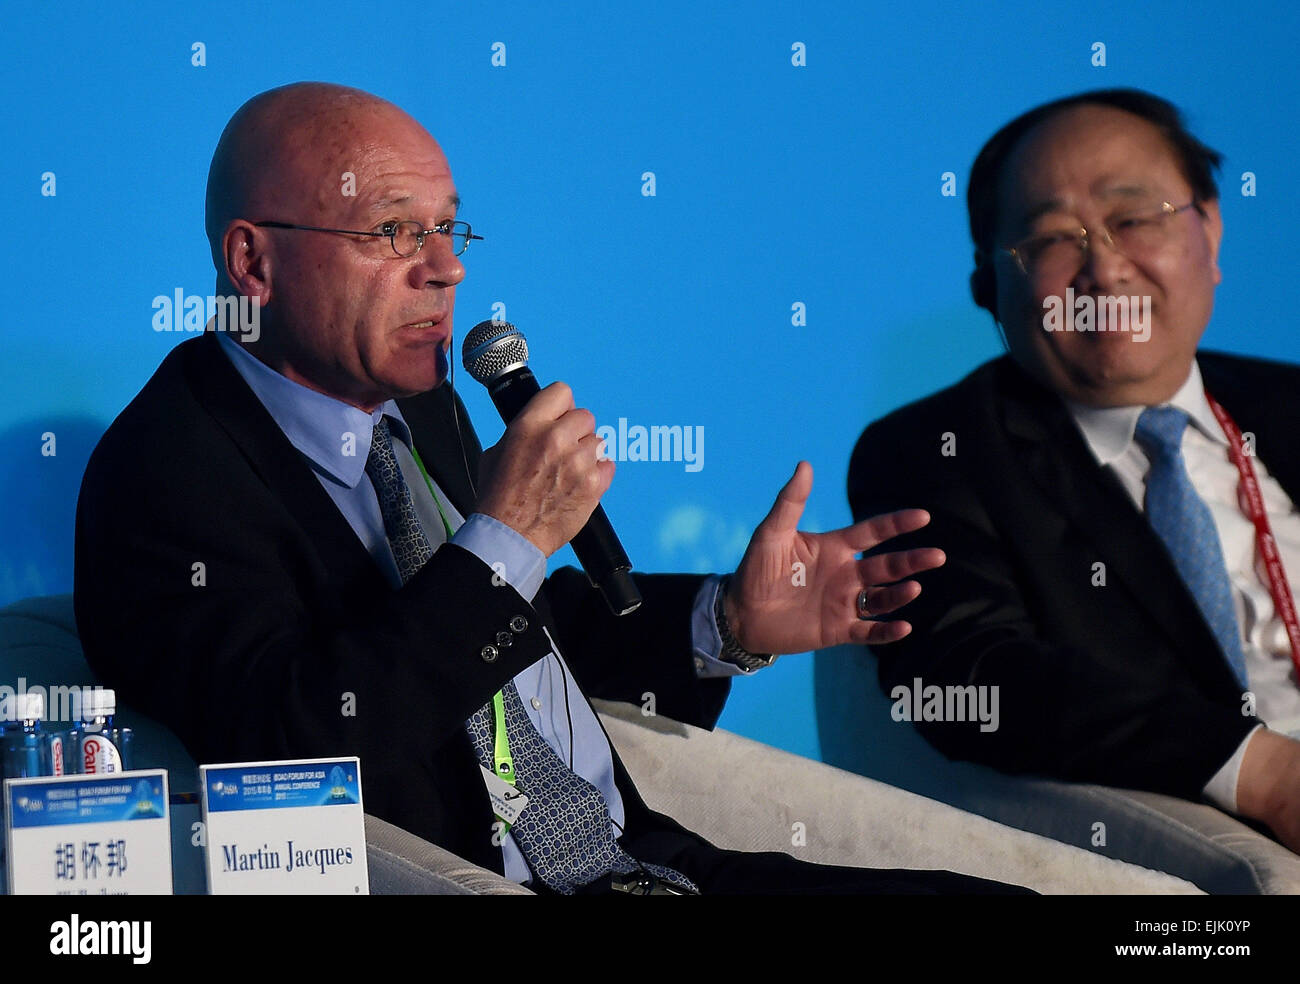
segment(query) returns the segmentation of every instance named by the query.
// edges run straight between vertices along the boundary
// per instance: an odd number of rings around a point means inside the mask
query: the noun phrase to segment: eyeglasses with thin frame
[[[313,231],[347,235],[387,238],[395,254],[404,258],[414,255],[422,249],[426,237],[430,235],[443,235],[448,237],[455,257],[462,255],[472,240],[483,241],[484,237],[473,234],[471,226],[464,221],[447,221],[439,224],[430,229],[424,229],[421,223],[414,221],[384,222],[378,231],[365,231],[318,227],[273,221],[262,221],[254,223],[256,227]]]
[[[1172,233],[1169,221],[1173,216],[1192,208],[1201,211],[1199,202],[1195,200],[1179,208],[1166,201],[1155,209],[1123,213],[1107,220],[1095,233],[1110,247],[1129,259],[1142,259],[1158,251],[1170,241]],[[1011,256],[1025,276],[1051,278],[1057,275],[1073,275],[1092,246],[1091,231],[1082,226],[1074,230],[1029,237],[1010,247],[1003,247],[1000,251]]]

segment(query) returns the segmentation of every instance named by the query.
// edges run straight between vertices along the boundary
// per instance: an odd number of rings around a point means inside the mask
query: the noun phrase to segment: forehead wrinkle
[[[393,207],[407,204],[416,200],[416,196],[407,194],[398,196],[384,195],[373,201],[367,209],[371,212],[381,212]],[[455,211],[459,211],[461,204],[460,196],[455,194],[444,197],[443,202]]]
[[[1094,197],[1105,199],[1110,198],[1136,198],[1150,194],[1151,189],[1149,184],[1139,183],[1113,184],[1102,179],[1095,183],[1093,193]]]
[[[1112,179],[1104,178],[1094,183],[1091,197],[1104,202],[1118,199],[1128,201],[1148,198],[1151,194],[1151,186],[1141,184],[1113,184]],[[1022,224],[1028,224],[1046,215],[1059,212],[1070,212],[1074,210],[1060,198],[1053,197],[1034,204],[1025,209],[1019,219]]]
[[[1115,108],[1086,105],[1071,109],[1042,122],[1022,136],[1005,163],[1001,182],[1006,190],[1015,194],[1015,184],[1020,184],[1018,197],[1024,202],[1025,179],[1039,179],[1044,182],[1068,182],[1078,175],[1078,170],[1109,162],[1106,172],[1089,183],[1088,193],[1093,199],[1134,198],[1153,193],[1151,178],[1146,175],[1135,176],[1130,169],[1136,167],[1134,156],[1162,172],[1168,165],[1179,179],[1183,177],[1173,150],[1162,134],[1146,120]],[[1071,206],[1063,201],[1049,183],[1043,200],[1026,205],[1020,221],[1030,221],[1052,210],[1068,210]],[[1116,131],[1121,125],[1127,128],[1121,141]]]
[[[421,134],[432,146],[412,147],[414,134],[408,133],[400,140],[375,146],[369,159],[357,168],[358,196],[352,207],[364,214],[378,213],[396,207],[427,201],[436,208],[442,205],[419,193],[441,179],[450,179],[450,168],[441,150],[422,129]],[[448,204],[458,208],[460,198],[453,192],[442,199]]]

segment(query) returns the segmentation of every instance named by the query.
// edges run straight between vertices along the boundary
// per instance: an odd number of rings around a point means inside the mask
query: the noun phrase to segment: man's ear
[[[997,295],[995,273],[993,266],[987,259],[982,252],[976,251],[975,260],[976,265],[970,276],[970,289],[975,305],[988,311],[996,318],[997,314],[996,309]]]
[[[271,299],[271,265],[268,253],[270,238],[263,230],[242,219],[231,220],[222,238],[223,254],[226,277],[239,295],[257,298],[264,308]]]
[[[996,307],[997,298],[996,275],[992,264],[987,262],[982,252],[977,251],[975,255],[976,265],[969,278],[970,291],[975,304],[989,312],[992,318],[1004,351],[1010,352],[1005,330],[998,317]]]
[[[1200,203],[1199,210],[1203,217],[1202,221],[1207,237],[1210,249],[1210,257],[1213,270],[1213,278],[1216,285],[1221,282],[1221,272],[1217,260],[1223,232],[1223,224],[1218,199],[1213,199]]]

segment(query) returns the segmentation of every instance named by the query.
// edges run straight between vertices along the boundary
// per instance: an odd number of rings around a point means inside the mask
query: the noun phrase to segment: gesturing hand
[[[899,640],[911,631],[906,621],[879,622],[864,620],[891,612],[919,596],[921,586],[907,577],[944,564],[946,555],[934,547],[879,554],[859,561],[857,555],[901,534],[920,529],[931,519],[924,510],[910,509],[877,516],[825,534],[807,534],[796,529],[812,487],[812,467],[801,461],[792,477],[779,494],[772,510],[757,528],[731,582],[725,600],[727,620],[739,644],[754,653],[788,653],[819,649],[844,643],[882,644]]]

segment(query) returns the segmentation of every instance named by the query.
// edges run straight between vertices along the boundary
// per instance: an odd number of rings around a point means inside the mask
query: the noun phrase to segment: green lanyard
[[[494,741],[494,764],[495,774],[513,787],[517,781],[509,746],[505,718],[503,696],[499,690],[493,698],[495,740]],[[443,510],[431,479],[418,452],[413,445],[410,449],[413,457],[426,482],[445,529],[448,542],[453,534],[453,530]],[[509,831],[508,823],[504,830]]]

